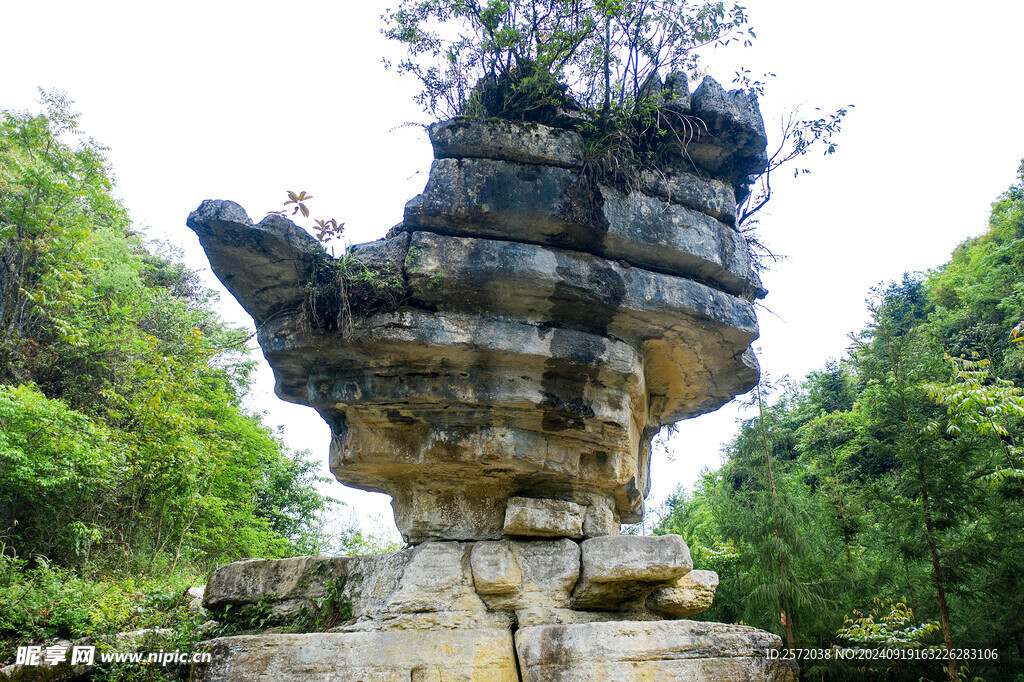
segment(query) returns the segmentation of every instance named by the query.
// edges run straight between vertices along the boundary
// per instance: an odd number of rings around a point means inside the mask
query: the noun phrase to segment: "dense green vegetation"
[[[492,116],[533,120],[554,106],[584,106],[593,110],[625,109],[642,100],[650,77],[678,69],[696,73],[700,47],[734,41],[748,44],[753,37],[744,8],[734,2],[663,0],[405,0],[384,15],[383,35],[406,46],[407,56],[395,66],[398,72],[415,76],[423,88],[415,100],[430,113],[445,118],[457,115]]]
[[[0,112],[0,663],[11,659],[12,646],[22,638],[75,637],[163,624],[190,627],[180,594],[185,586],[205,583],[205,573],[215,564],[251,556],[284,556],[316,552],[326,547],[319,520],[332,502],[314,489],[315,469],[300,453],[290,453],[257,416],[242,407],[255,361],[247,358],[246,331],[229,327],[213,312],[211,293],[200,286],[198,278],[165,252],[146,247],[112,192],[114,184],[102,147],[81,135],[67,99],[58,94],[47,94],[44,113]]]
[[[1018,441],[1024,425],[1024,348],[1017,342],[1024,304],[1024,164],[1018,182],[994,203],[988,233],[960,244],[945,267],[877,289],[870,300],[871,323],[856,338],[848,357],[797,383],[758,388],[751,403],[759,415],[743,423],[720,470],[704,474],[693,492],[680,492],[671,499],[656,532],[678,532],[690,541],[696,567],[717,570],[722,580],[714,606],[699,618],[744,623],[775,631],[795,647],[876,646],[905,649],[928,648],[942,643],[953,649],[996,650],[998,660],[975,660],[958,655],[952,672],[941,670],[943,661],[801,662],[807,679],[967,679],[1024,680],[1024,596],[1018,571],[1024,559],[1024,467]]]

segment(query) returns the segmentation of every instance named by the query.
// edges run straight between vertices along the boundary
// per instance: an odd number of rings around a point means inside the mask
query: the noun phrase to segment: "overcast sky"
[[[432,154],[424,133],[405,122],[430,122],[412,101],[416,86],[381,67],[381,57],[399,53],[379,35],[379,15],[396,1],[328,2],[68,2],[0,0],[0,109],[36,109],[36,86],[67,91],[82,113],[82,129],[107,146],[118,178],[118,192],[138,226],[185,249],[187,263],[203,271],[210,286],[220,287],[184,218],[205,198],[230,199],[242,204],[256,221],[281,204],[288,189],[309,191],[315,213],[343,221],[352,242],[375,240],[401,219],[404,203],[423,189]],[[1024,1],[990,0],[968,5],[929,1],[748,0],[748,12],[758,37],[754,46],[706,53],[708,72],[728,87],[738,67],[777,74],[761,104],[771,143],[786,112],[799,105],[806,114],[854,103],[834,157],[808,159],[812,175],[775,180],[775,197],[761,223],[761,238],[786,258],[763,278],[770,293],[761,312],[760,362],[772,377],[799,377],[844,354],[850,335],[867,321],[864,300],[873,285],[944,264],[956,243],[984,231],[991,202],[1011,183],[1024,152],[1024,89],[1020,84],[1020,32],[1024,26]],[[692,484],[703,467],[720,464],[720,445],[734,434],[737,411],[733,405],[684,423],[669,445],[673,458],[657,457],[653,464],[655,506],[677,486]],[[326,464],[329,430],[312,410],[284,403],[273,396],[272,376],[265,363],[251,407],[266,412],[269,425],[283,425],[285,442]],[[350,491],[335,483],[330,491],[350,504],[367,528],[393,528],[386,496]],[[225,291],[221,300],[224,317],[249,326],[253,323]]]

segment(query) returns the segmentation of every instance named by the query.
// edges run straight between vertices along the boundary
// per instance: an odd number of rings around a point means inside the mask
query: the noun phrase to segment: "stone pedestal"
[[[202,645],[214,656],[211,664],[192,671],[199,681],[245,680],[271,676],[276,680],[537,680],[795,680],[795,669],[785,662],[769,659],[769,651],[780,648],[780,637],[753,628],[664,618],[674,613],[696,614],[710,607],[718,577],[710,571],[694,571],[685,542],[676,535],[651,537],[608,536],[575,542],[569,539],[423,543],[412,549],[366,557],[303,557],[283,560],[251,559],[214,570],[205,592],[205,606],[218,617],[256,607],[269,608],[275,632],[220,638]],[[313,622],[331,596],[338,607],[339,589],[349,619],[324,632],[294,633]]]

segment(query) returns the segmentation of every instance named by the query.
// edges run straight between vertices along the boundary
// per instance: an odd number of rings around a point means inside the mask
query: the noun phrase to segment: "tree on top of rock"
[[[384,35],[407,46],[409,56],[397,65],[398,72],[413,74],[424,86],[416,100],[427,112],[440,117],[469,114],[529,119],[532,112],[546,105],[581,105],[595,109],[629,105],[663,90],[658,71],[696,72],[698,63],[696,48],[738,40],[748,43],[752,36],[744,9],[734,3],[704,1],[692,3],[676,0],[405,0],[385,15]]]

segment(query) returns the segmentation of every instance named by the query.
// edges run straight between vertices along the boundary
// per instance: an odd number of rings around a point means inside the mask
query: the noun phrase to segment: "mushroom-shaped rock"
[[[755,385],[759,373],[750,347],[758,332],[751,299],[761,290],[744,240],[734,227],[734,157],[757,155],[757,104],[706,84],[692,96],[693,107],[707,115],[727,170],[697,168],[681,157],[674,171],[644,175],[628,193],[600,184],[583,171],[581,135],[536,124],[458,119],[430,128],[436,155],[426,189],[406,206],[405,221],[384,240],[353,246],[342,260],[332,258],[304,231],[276,215],[254,225],[236,203],[207,200],[188,220],[210,257],[213,270],[256,320],[259,344],[274,370],[279,397],[315,408],[332,428],[330,469],[343,484],[391,494],[398,528],[412,544],[433,540],[497,540],[510,536],[581,537],[614,536],[620,522],[639,522],[650,481],[650,440],[662,426],[712,410]],[[553,501],[559,509],[516,508],[514,498]],[[671,89],[679,98],[687,88],[675,78]]]

